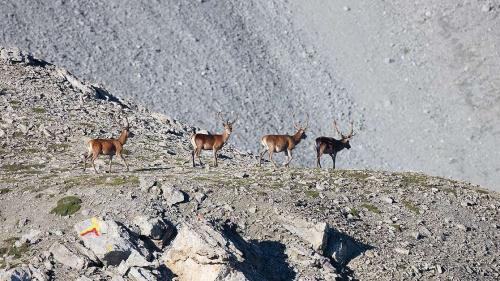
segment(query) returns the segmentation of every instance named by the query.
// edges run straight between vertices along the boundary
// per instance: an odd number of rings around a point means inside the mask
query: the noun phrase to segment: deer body
[[[237,121],[238,117],[232,122],[223,119],[220,112],[217,116],[223,121],[224,130],[222,134],[216,134],[212,135],[206,134],[196,133],[191,136],[191,143],[193,147],[192,156],[192,163],[194,168],[196,166],[195,161],[195,156],[198,157],[200,165],[204,165],[202,164],[200,155],[202,150],[212,150],[214,159],[213,164],[216,168],[218,164],[217,161],[217,153],[224,145],[229,138],[232,131],[232,125]]]
[[[321,163],[320,159],[323,154],[327,154],[331,156],[333,163],[333,169],[335,169],[336,157],[337,153],[345,148],[350,149],[351,147],[348,141],[353,137],[352,122],[350,131],[348,135],[344,135],[339,131],[335,120],[334,122],[334,127],[341,137],[341,140],[330,137],[320,137],[316,138],[315,147],[316,151],[317,167],[321,168]]]
[[[264,135],[261,139],[261,150],[259,153],[259,160],[258,165],[260,166],[262,161],[263,155],[268,151],[269,159],[276,168],[277,166],[276,162],[272,159],[273,153],[285,152],[287,155],[287,159],[283,165],[287,167],[293,158],[292,154],[292,150],[299,144],[301,140],[307,137],[305,133],[307,126],[301,127],[296,124],[297,131],[292,135]]]
[[[95,172],[98,173],[95,167],[95,161],[100,154],[105,155],[109,157],[109,173],[111,173],[112,162],[112,158],[116,155],[122,159],[125,164],[127,171],[129,171],[129,167],[123,155],[122,156],[123,147],[129,137],[133,137],[133,134],[129,131],[128,120],[127,122],[127,126],[121,130],[120,136],[116,139],[91,139],[86,142],[88,150],[84,160],[84,172],[86,169],[87,160],[91,159],[92,166]]]

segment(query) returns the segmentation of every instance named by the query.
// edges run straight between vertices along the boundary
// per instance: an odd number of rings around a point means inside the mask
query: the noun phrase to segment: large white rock
[[[247,280],[244,275],[233,267],[234,262],[243,260],[241,252],[227,239],[210,225],[206,223],[185,223],[181,227],[176,237],[173,241],[170,248],[166,251],[162,258],[168,268],[179,277],[179,280],[200,281],[225,280]]]
[[[96,217],[77,223],[74,227],[79,237],[83,242],[85,246],[91,250],[101,261],[107,265],[119,265],[121,261],[126,260],[135,248],[135,247],[131,241],[130,235],[126,229],[119,225],[115,221],[109,220],[104,220]]]
[[[283,227],[292,233],[296,235],[306,242],[310,243],[313,249],[318,252],[323,253],[326,247],[328,240],[328,224],[323,222],[315,223],[310,222],[302,219],[296,218],[290,218],[282,223]]]
[[[74,251],[72,251],[65,246],[57,242],[50,247],[49,251],[52,255],[55,260],[60,263],[73,269],[80,270],[85,268],[89,265],[90,261],[87,257],[80,255]]]

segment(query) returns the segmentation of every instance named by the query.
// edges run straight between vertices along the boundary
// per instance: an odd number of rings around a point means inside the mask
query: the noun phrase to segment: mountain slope
[[[41,280],[65,280],[88,277],[92,280],[118,278],[137,280],[169,279],[173,274],[184,280],[186,272],[197,272],[193,263],[187,266],[181,262],[190,258],[183,240],[198,239],[212,251],[227,258],[205,264],[200,256],[196,259],[200,266],[224,266],[226,279],[235,274],[244,280],[308,280],[427,279],[496,280],[499,276],[499,226],[500,198],[498,194],[466,183],[412,173],[393,173],[369,171],[296,168],[274,169],[267,161],[262,168],[255,167],[255,158],[228,145],[221,153],[220,167],[191,168],[189,137],[192,128],[108,94],[105,90],[81,81],[65,70],[15,50],[0,49],[1,120],[0,179],[0,248],[2,255],[0,277],[22,272]],[[111,137],[118,134],[120,120],[127,116],[136,135],[126,145],[126,156],[132,170],[127,173],[116,159],[113,173],[94,174],[93,170],[82,171],[83,139],[90,137]],[[115,226],[126,234],[121,242],[139,252],[122,256],[118,250],[112,258],[125,261],[123,265],[112,263],[76,230],[93,217],[108,228],[103,237],[111,237]],[[159,233],[168,236],[162,241],[145,230],[141,217],[168,223]],[[108,168],[103,156],[97,163],[100,172]],[[72,202],[69,206],[57,205],[65,200]],[[73,255],[63,251],[66,246]]]

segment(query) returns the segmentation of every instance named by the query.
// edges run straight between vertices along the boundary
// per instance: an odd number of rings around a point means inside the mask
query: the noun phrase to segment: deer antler
[[[128,117],[125,117],[126,125],[124,126],[128,129],[130,127],[129,124]]]
[[[235,117],[234,121],[230,122],[230,124],[234,124],[239,118],[239,113],[237,113],[236,118]]]
[[[224,124],[228,122],[226,121],[225,121],[222,115],[222,113],[220,110],[217,114],[217,116]]]
[[[309,118],[310,120],[309,115],[307,112],[307,117],[305,125],[303,128],[304,130],[308,128],[309,124]]]
[[[350,129],[346,137],[344,138],[352,138],[353,134],[354,136],[353,129],[353,121],[351,121],[350,124]]]
[[[343,134],[341,133],[338,127],[336,120],[334,118],[333,125],[335,130],[339,135],[340,136],[342,137],[340,138],[344,138]]]

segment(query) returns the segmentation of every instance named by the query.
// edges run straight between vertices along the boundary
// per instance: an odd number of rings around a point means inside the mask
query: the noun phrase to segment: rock
[[[392,58],[385,58],[384,61],[385,63],[390,64],[395,62],[396,61]]]
[[[42,232],[39,230],[32,229],[27,233],[23,235],[22,236],[19,240],[18,242],[22,243],[21,244],[25,243],[30,244],[34,244],[40,241]]]
[[[201,281],[224,280],[248,280],[234,268],[234,263],[243,261],[242,254],[234,245],[212,226],[207,223],[184,223],[181,227],[176,237],[169,248],[162,257],[167,267],[182,280]]]
[[[257,209],[256,207],[250,207],[248,210],[249,213],[254,214],[256,213]]]
[[[492,6],[489,4],[484,4],[481,9],[482,12],[488,12],[492,10]]]
[[[91,281],[93,280],[85,276],[81,276],[77,278],[76,281]]]
[[[284,228],[303,239],[306,242],[311,244],[313,249],[318,252],[323,253],[327,242],[327,238],[328,224],[323,222],[317,223],[316,224],[300,219],[288,219],[288,221],[283,223]]]
[[[405,255],[409,255],[410,251],[408,249],[402,248],[396,248],[393,250],[397,253]]]
[[[131,268],[128,274],[128,277],[131,279],[129,280],[138,281],[155,281],[159,279],[150,271],[150,270],[138,267],[135,267]]]
[[[352,9],[350,7],[346,6],[344,6],[343,9],[345,11],[349,11]]]
[[[165,223],[161,218],[149,218],[145,216],[138,216],[134,218],[134,224],[138,226],[140,230],[140,235],[146,236],[152,239],[159,240],[166,240],[172,237],[175,232],[174,227],[169,224]]]
[[[202,203],[207,197],[204,193],[198,192],[194,195],[195,200],[199,203]]]
[[[389,197],[385,197],[384,196],[383,201],[389,204],[393,204],[394,202],[393,198]]]
[[[118,274],[119,272],[122,276],[127,274],[132,267],[147,267],[152,265],[152,263],[147,261],[145,257],[144,257],[138,252],[134,250],[127,259],[126,261],[122,261],[118,267],[117,268]]]
[[[436,265],[436,269],[439,274],[442,274],[444,271],[441,265]]]
[[[149,192],[150,188],[157,185],[157,181],[149,177],[140,176],[142,177],[139,177],[139,186],[141,191],[144,192]]]
[[[165,199],[168,206],[173,206],[177,204],[182,203],[186,201],[186,196],[184,192],[179,189],[175,187],[167,186],[163,187],[162,188],[163,194],[163,198]]]
[[[466,225],[461,224],[457,224],[456,227],[460,230],[464,231],[468,231],[470,230],[469,227],[464,226]]]
[[[107,265],[119,265],[121,261],[126,260],[129,256],[134,248],[136,247],[132,244],[130,235],[128,231],[114,221],[110,220],[104,220],[94,217],[78,223],[74,227],[78,234],[79,238],[83,241],[84,245],[92,251],[101,261]]]
[[[348,263],[352,259],[361,253],[365,250],[361,245],[352,238],[342,233],[332,230],[330,230],[328,234],[328,239],[326,248],[324,252],[324,256],[329,257],[334,260],[337,264],[344,265]]]
[[[11,281],[31,281],[32,279],[31,273],[28,268],[23,268],[19,267],[21,268],[16,268],[8,270],[0,270],[0,280]]]
[[[52,255],[55,260],[60,263],[66,266],[76,270],[80,270],[84,269],[89,266],[90,260],[83,256],[79,255],[73,251],[72,251],[65,246],[57,242],[50,247],[49,251]]]

